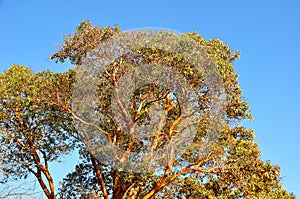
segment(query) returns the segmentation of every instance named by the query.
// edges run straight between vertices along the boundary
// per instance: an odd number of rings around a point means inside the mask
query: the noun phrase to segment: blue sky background
[[[294,0],[281,1],[277,0],[269,1],[254,0],[250,1],[190,1],[165,1],[161,0],[145,1],[116,1],[68,0],[34,1],[0,0],[0,72],[6,69],[14,63],[30,67],[36,71],[47,69],[55,71],[63,71],[72,66],[66,65],[57,65],[47,57],[57,50],[57,45],[62,44],[62,36],[73,32],[78,24],[84,19],[90,19],[94,25],[104,26],[117,24],[124,30],[146,27],[160,27],[175,30],[180,32],[197,31],[207,39],[220,38],[234,49],[241,51],[241,58],[234,63],[236,71],[240,74],[239,78],[240,84],[244,91],[244,95],[251,107],[255,120],[245,124],[256,130],[256,139],[262,152],[262,158],[280,166],[283,177],[282,181],[286,189],[300,197],[300,127],[300,100],[300,77],[300,1]],[[64,171],[64,167],[60,167],[61,175]],[[54,179],[60,179],[59,175]]]

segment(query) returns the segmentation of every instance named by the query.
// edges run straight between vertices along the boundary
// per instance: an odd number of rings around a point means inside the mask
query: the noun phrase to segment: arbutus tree
[[[64,74],[55,74],[49,71],[34,73],[29,69],[23,66],[15,65],[3,72],[0,76],[0,111],[0,141],[1,145],[0,150],[1,163],[0,167],[3,175],[0,176],[0,183],[4,184],[9,183],[11,184],[19,179],[26,179],[30,174],[34,176],[47,198],[54,199],[56,196],[53,177],[49,169],[49,163],[59,161],[65,153],[66,155],[73,150],[75,142],[71,141],[72,121],[69,115],[59,107],[52,104],[41,103],[42,99],[40,94],[44,92],[43,89],[50,89],[50,85],[57,83]]]
[[[136,43],[130,47],[123,43],[124,38],[140,41],[140,36],[148,41],[153,42],[158,35],[162,42],[168,39],[159,34],[149,34],[141,32],[122,32],[116,25],[115,28],[92,26],[89,21],[83,21],[77,28],[76,32],[64,38],[65,43],[58,52],[54,53],[51,58],[63,62],[68,58],[75,66],[76,78],[72,92],[73,96],[72,104],[60,104],[74,117],[78,132],[78,138],[83,142],[84,150],[81,150],[82,163],[76,166],[76,171],[67,175],[64,179],[60,194],[60,198],[66,198],[79,196],[87,198],[192,198],[295,198],[283,189],[280,183],[280,169],[269,162],[265,162],[260,159],[260,152],[254,139],[254,131],[239,125],[240,121],[253,118],[249,112],[249,106],[242,96],[242,91],[238,84],[237,76],[231,63],[239,57],[239,52],[234,52],[220,40],[214,39],[207,41],[196,32],[180,34],[179,39],[187,38],[196,43],[199,48],[203,49],[210,60],[207,65],[213,64],[214,68],[208,68],[204,64],[203,68],[217,72],[222,83],[223,95],[218,95],[219,99],[225,101],[223,109],[224,113],[218,134],[214,139],[214,143],[207,142],[213,118],[222,112],[215,113],[211,106],[215,101],[211,91],[215,85],[208,85],[202,71],[196,68],[197,63],[188,61],[180,52],[185,48],[191,48],[179,42],[182,49],[174,53],[165,46],[161,48],[150,47]],[[170,88],[157,84],[139,84],[135,80],[142,76],[144,80],[151,79],[154,73],[161,73],[169,67],[185,78],[192,88],[200,88],[195,95],[190,95],[191,105],[197,107],[191,112],[199,117],[195,126],[195,132],[190,132],[193,136],[186,138],[194,143],[188,146],[180,153],[176,153],[177,147],[183,147],[172,138],[183,132],[178,129],[184,118],[189,116],[183,114],[182,107],[185,102],[180,101],[178,96]],[[157,119],[164,122],[154,134],[143,136],[141,132],[148,132],[145,126],[151,124],[151,107],[158,108],[154,105],[160,104],[164,111]],[[162,66],[166,69],[156,69],[150,73],[140,70],[132,76],[126,76],[130,71],[143,66]],[[117,87],[120,82],[124,84],[138,84],[133,90],[128,86],[123,90]],[[175,78],[171,72],[166,75],[162,75],[162,81],[167,84],[167,79]],[[134,172],[136,170],[148,168],[147,172]],[[131,157],[140,153],[144,153],[143,157]],[[160,153],[162,157],[153,156],[154,152]],[[90,104],[82,109],[80,104]],[[193,124],[183,124],[185,129]],[[126,96],[126,89],[133,92]],[[150,163],[144,160],[150,157]],[[203,147],[205,143],[212,146]],[[137,129],[139,134],[132,133]],[[170,148],[163,148],[169,144]]]

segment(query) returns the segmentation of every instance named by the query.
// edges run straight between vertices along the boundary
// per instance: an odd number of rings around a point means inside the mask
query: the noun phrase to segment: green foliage
[[[4,170],[5,172],[4,181],[9,180],[15,180],[19,178],[27,178],[29,173],[34,174],[41,185],[46,191],[47,196],[54,196],[53,181],[48,169],[49,162],[57,161],[65,154],[67,154],[73,150],[74,144],[66,132],[71,131],[69,127],[71,122],[69,115],[59,107],[52,104],[42,103],[42,97],[43,89],[47,89],[50,84],[49,80],[57,81],[53,78],[54,74],[48,71],[40,73],[34,73],[24,66],[14,65],[0,75],[0,141],[1,145],[0,152],[3,156],[2,164],[6,166]],[[57,73],[55,76],[59,76]]]
[[[82,58],[86,56],[88,52],[89,52],[101,43],[101,42],[114,34],[119,31],[118,25],[113,28],[108,27],[102,28],[96,26],[94,28],[88,20],[84,20],[76,29],[76,33],[63,37],[65,44],[60,51],[57,52],[50,56],[51,59],[56,59],[57,61],[64,62],[65,59],[69,58],[72,64],[82,64]]]

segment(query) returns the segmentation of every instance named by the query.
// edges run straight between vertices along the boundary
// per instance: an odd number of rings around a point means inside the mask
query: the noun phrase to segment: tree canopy
[[[178,43],[185,48],[183,40],[187,39],[204,51],[211,61],[204,65],[204,69],[216,71],[221,82],[224,95],[216,97],[224,101],[223,112],[215,112],[211,105],[215,102],[212,91],[215,85],[208,85],[204,75],[197,68],[194,62],[189,62],[182,54],[161,48],[157,49],[152,46],[134,46],[116,58],[115,51],[107,51],[107,46],[111,45],[112,39],[130,37],[151,39],[155,34],[148,35],[140,32],[122,32],[118,26],[100,28],[85,20],[77,27],[76,32],[64,37],[64,45],[50,57],[58,62],[70,61],[75,68],[60,74],[47,71],[35,73],[23,66],[15,65],[0,75],[0,109],[0,143],[1,164],[5,174],[0,179],[0,183],[27,177],[29,173],[35,176],[47,198],[141,198],[145,199],[156,198],[295,198],[293,194],[288,193],[281,185],[280,168],[267,161],[261,160],[258,145],[254,140],[254,130],[246,128],[239,123],[244,120],[252,120],[248,104],[242,96],[242,90],[238,84],[238,74],[234,71],[233,63],[239,56],[239,51],[235,52],[219,39],[206,40],[196,32],[182,34]],[[167,70],[177,71],[196,92],[183,102],[179,95],[165,85],[149,84],[135,87],[131,96],[124,95],[128,110],[124,110],[124,102],[120,97],[123,91],[116,89],[118,81],[130,84],[125,73],[138,67],[151,65],[166,67],[152,72],[160,74],[163,83],[176,79],[172,72],[162,75]],[[59,188],[55,191],[53,179],[48,167],[49,162],[57,161],[66,154],[78,152],[80,159],[73,172],[66,174]],[[165,116],[159,118],[163,123],[160,129],[150,136],[140,137],[130,131],[137,130],[142,133],[151,122],[151,109],[159,104]],[[132,154],[144,153],[143,159],[150,157],[150,169],[145,172],[134,172],[143,166],[136,158],[136,165],[131,165],[135,169],[123,170],[130,165],[126,165]],[[214,144],[208,143],[213,116],[223,115],[217,137],[214,137]],[[93,118],[86,116],[91,109],[78,109],[83,103],[89,104],[83,92],[94,91]],[[193,107],[192,114],[199,116],[196,123],[183,122],[191,115],[184,112],[182,108],[188,104]],[[176,145],[176,138],[185,132],[194,135],[189,138],[192,144],[187,146],[182,143]],[[100,74],[90,63],[91,60],[99,61],[104,60],[106,64],[104,72]],[[112,97],[121,115],[113,116]],[[149,78],[144,70],[139,70],[136,77]],[[90,80],[85,77],[97,77],[97,84],[88,84]],[[110,147],[102,149],[99,143],[103,142]],[[185,150],[177,153],[179,147],[185,145]],[[104,157],[108,152],[104,150],[112,152],[111,156]],[[124,118],[124,123],[120,123],[119,117]],[[113,57],[107,63],[107,57]],[[157,34],[165,40],[163,35]],[[162,154],[169,154],[165,158]],[[123,163],[127,167],[120,167]],[[207,143],[207,148],[202,147]]]

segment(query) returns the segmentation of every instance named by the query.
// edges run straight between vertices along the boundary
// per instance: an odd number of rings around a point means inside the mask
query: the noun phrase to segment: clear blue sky
[[[146,27],[159,27],[171,29],[181,32],[197,31],[207,39],[214,38],[220,38],[236,50],[241,50],[241,59],[235,62],[236,71],[240,74],[239,78],[240,84],[244,91],[244,95],[250,104],[255,120],[246,125],[256,130],[256,141],[259,142],[263,160],[271,160],[273,164],[281,166],[284,188],[300,197],[300,110],[300,77],[300,1],[294,0],[281,1],[277,0],[273,1],[268,0],[264,1],[255,0],[249,1],[206,1],[165,1],[161,0],[147,1],[112,1],[70,0],[32,1],[0,0],[0,70],[2,71],[15,63],[28,66],[37,71],[48,69],[56,71],[64,71],[68,66],[56,65],[48,58],[62,42],[62,36],[72,32],[83,19],[90,19],[93,24],[103,26],[118,24],[123,30]]]

